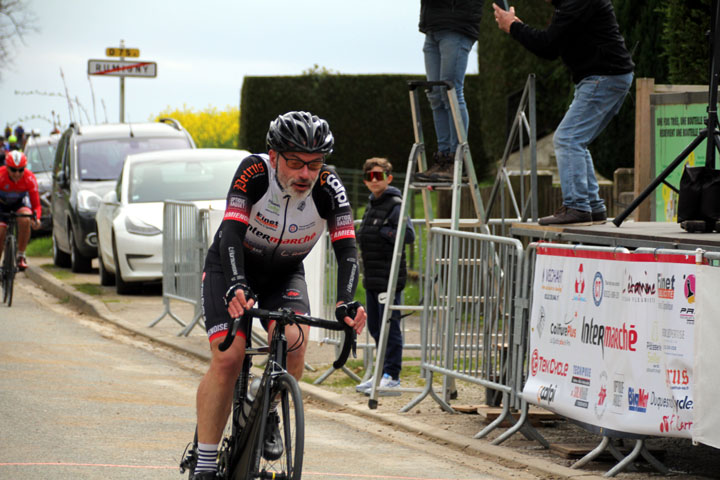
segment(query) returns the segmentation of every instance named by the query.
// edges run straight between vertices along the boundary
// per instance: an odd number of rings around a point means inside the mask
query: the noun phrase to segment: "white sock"
[[[198,443],[198,460],[195,472],[213,471],[217,471],[217,466],[218,444],[212,444]]]

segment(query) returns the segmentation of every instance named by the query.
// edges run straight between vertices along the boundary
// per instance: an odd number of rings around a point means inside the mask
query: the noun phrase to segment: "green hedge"
[[[307,110],[327,120],[336,139],[334,152],[328,162],[343,168],[361,168],[366,159],[375,156],[386,156],[393,164],[396,171],[404,172],[414,139],[407,81],[424,79],[420,76],[400,75],[351,75],[311,74],[298,76],[274,77],[245,77],[242,89],[239,147],[255,152],[265,152],[265,137],[269,123],[280,114],[294,110]],[[465,92],[470,117],[469,138],[470,149],[479,177],[486,168],[479,117],[479,92],[477,78],[469,75]],[[436,143],[430,108],[424,92],[420,96],[422,125],[427,151],[430,157],[436,150]]]

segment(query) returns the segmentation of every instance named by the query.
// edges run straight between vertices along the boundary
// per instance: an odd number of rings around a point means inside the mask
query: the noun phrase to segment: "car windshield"
[[[168,200],[189,201],[225,199],[231,182],[238,165],[237,159],[224,159],[218,160],[203,159],[199,160],[184,160],[160,162],[144,162],[133,165],[130,170],[129,181],[129,203],[158,202]]]
[[[88,181],[116,180],[120,174],[126,156],[149,151],[190,148],[188,140],[184,138],[125,138],[121,139],[111,139],[83,142],[78,145],[78,168],[80,179]]]
[[[52,144],[39,144],[27,149],[25,151],[28,161],[28,169],[34,173],[39,173],[51,171],[55,157],[56,145]]]

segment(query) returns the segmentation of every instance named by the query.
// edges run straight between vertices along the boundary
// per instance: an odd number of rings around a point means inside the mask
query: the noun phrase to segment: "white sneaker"
[[[374,376],[364,382],[361,383],[356,386],[356,392],[361,393],[365,393],[365,391],[370,389],[374,380]]]
[[[402,394],[398,391],[401,385],[400,380],[395,380],[387,374],[384,374],[378,387],[378,396],[398,396]],[[367,396],[369,396],[371,392],[371,388],[369,386],[363,393]]]
[[[379,387],[388,389],[395,388],[399,388],[401,384],[400,380],[394,380],[390,375],[386,374],[384,374],[381,380]]]

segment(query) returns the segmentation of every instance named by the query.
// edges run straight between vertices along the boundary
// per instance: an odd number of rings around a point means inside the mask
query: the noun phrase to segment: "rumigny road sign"
[[[88,75],[98,75],[124,77],[140,77],[153,78],[157,76],[157,65],[155,62],[135,61],[99,60],[91,58],[88,62]]]

